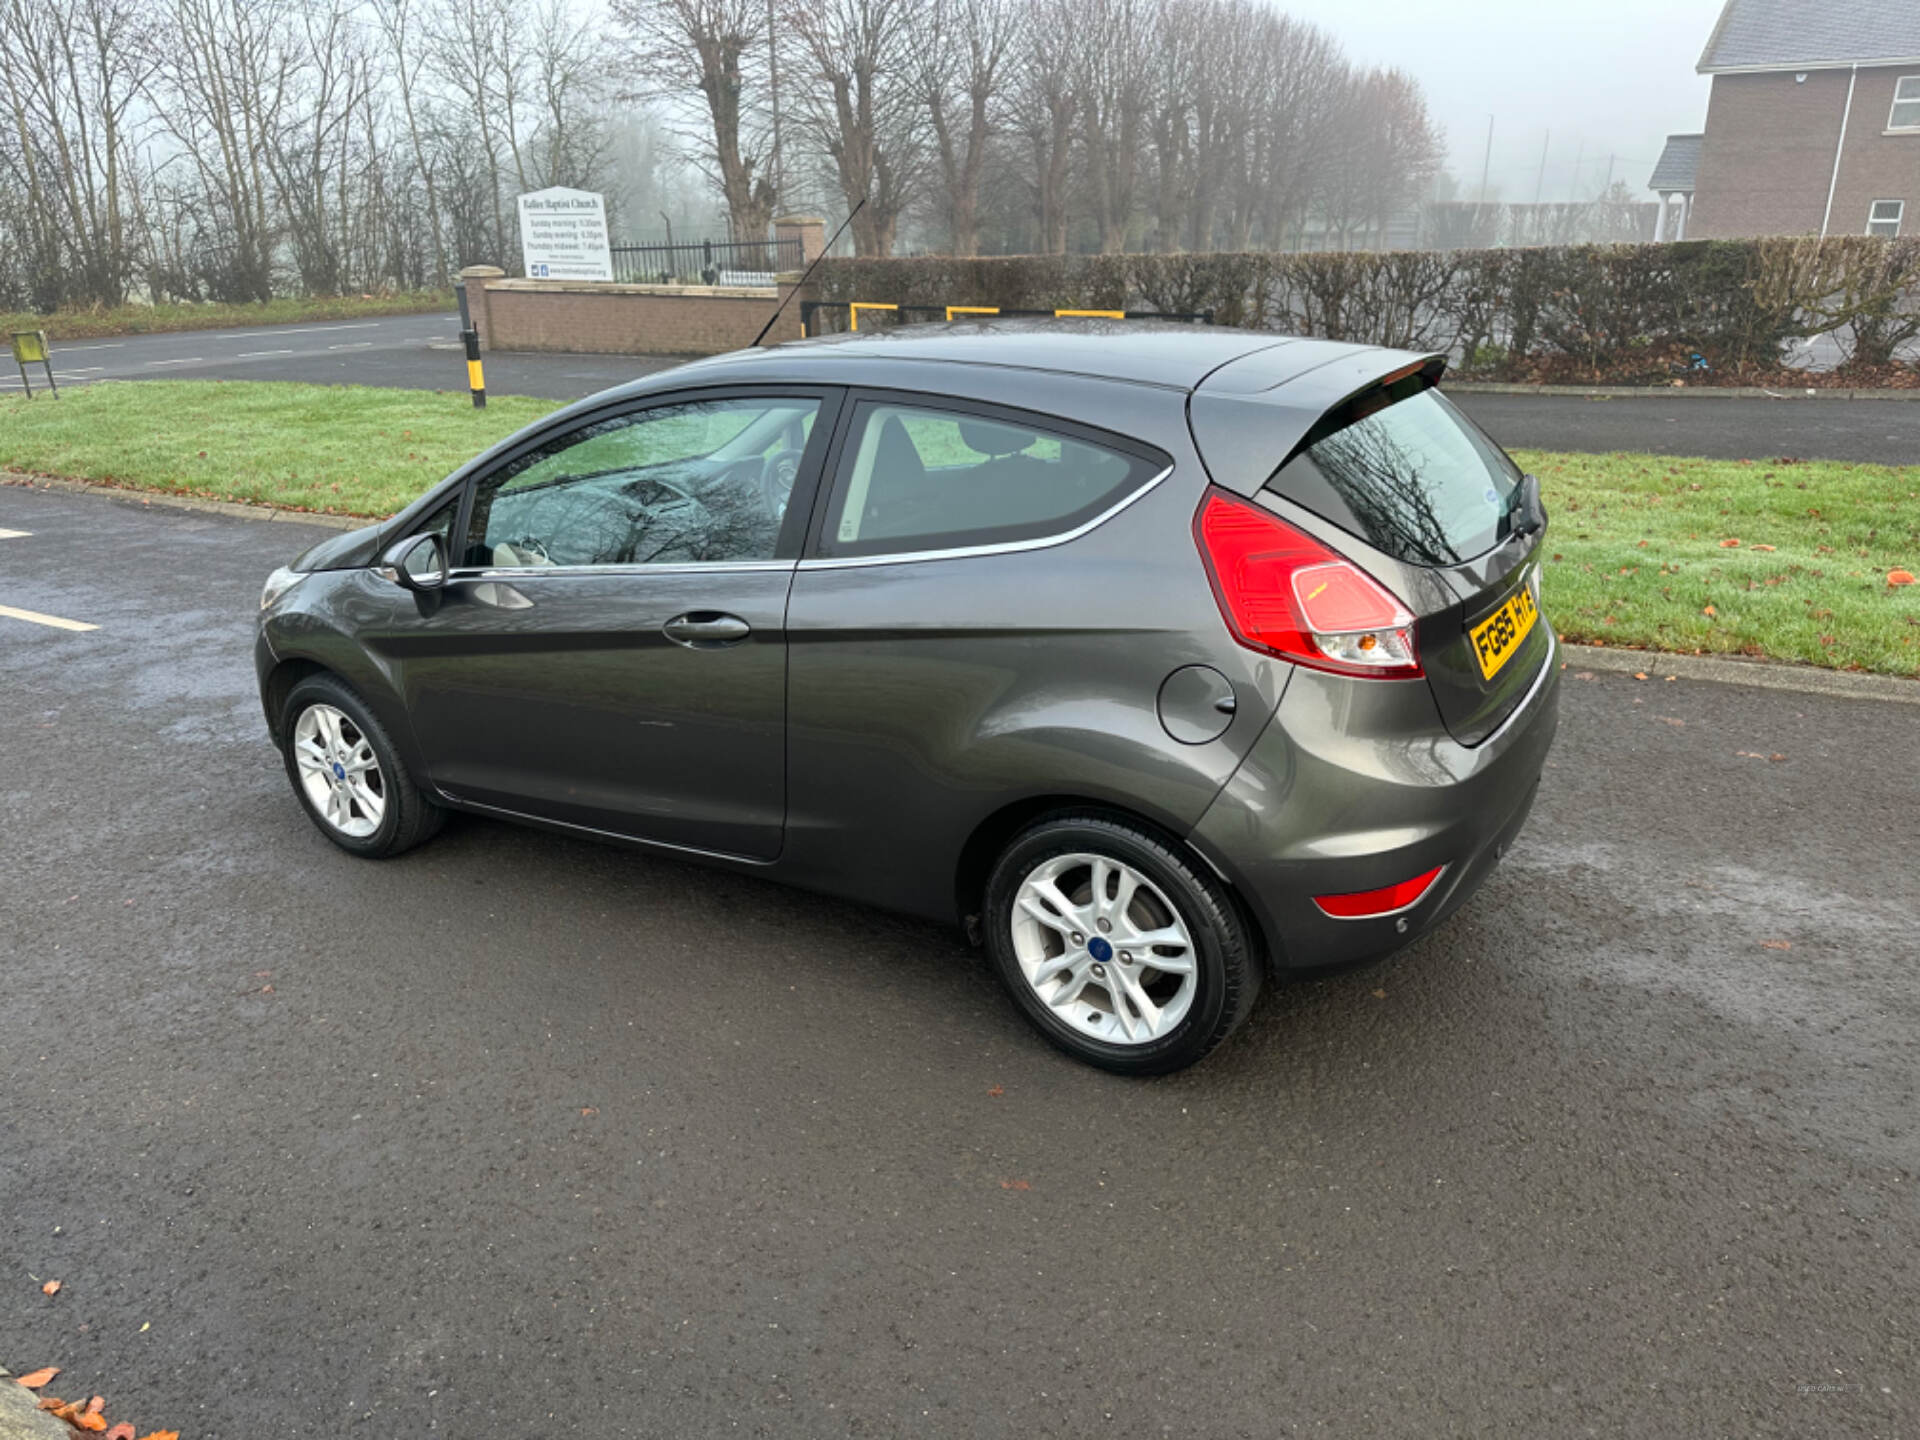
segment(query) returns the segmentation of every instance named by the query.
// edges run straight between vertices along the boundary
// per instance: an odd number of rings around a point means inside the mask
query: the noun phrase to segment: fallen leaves
[[[1708,605],[1703,608],[1702,615],[1709,617],[1713,617],[1717,615],[1717,609],[1712,605]]]
[[[1904,569],[1895,569],[1888,574],[1887,583],[1889,587],[1897,587],[1911,585],[1916,583],[1916,578],[1912,572]]]
[[[132,1423],[120,1422],[109,1428],[104,1412],[105,1404],[104,1397],[95,1395],[86,1401],[63,1402],[56,1397],[43,1398],[38,1403],[39,1409],[83,1432],[103,1435],[103,1440],[135,1440],[136,1432]],[[179,1440],[178,1431],[152,1431],[140,1440]],[[57,1368],[50,1367],[26,1379],[40,1378],[40,1383],[58,1373]]]
[[[95,1395],[85,1401],[64,1401],[51,1395],[38,1400],[37,1408],[82,1432],[102,1435],[104,1440],[136,1440],[135,1426],[128,1422],[119,1422],[110,1428],[104,1413],[106,1403],[103,1396]],[[62,1372],[58,1367],[48,1366],[17,1379],[17,1383],[29,1390],[38,1390]],[[155,1430],[140,1440],[179,1440],[178,1431]]]
[[[1736,548],[1741,545],[1741,541],[1736,538],[1728,538],[1719,542],[1719,548]]]
[[[1737,757],[1774,762],[1784,762],[1788,757],[1783,753],[1775,752],[1771,754],[1741,750],[1735,752]]]
[[[1772,950],[1786,951],[1792,949],[1792,942],[1785,940],[1764,940],[1761,947]]]
[[[1024,1179],[1004,1179],[999,1182],[1003,1190],[1020,1191],[1030,1191],[1032,1187],[1030,1182]]]
[[[995,1084],[988,1089],[986,1093],[991,1098],[1001,1098],[1005,1093],[1003,1085]]]
[[[41,1288],[43,1294],[50,1297],[56,1295],[62,1287],[62,1282],[58,1280],[49,1280],[43,1284]]]

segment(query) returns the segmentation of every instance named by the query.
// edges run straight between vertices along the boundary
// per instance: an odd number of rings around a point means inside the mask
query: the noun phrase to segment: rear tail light
[[[1196,532],[1224,618],[1240,643],[1305,665],[1346,674],[1402,678],[1421,675],[1411,614],[1371,576],[1315,539],[1254,504],[1211,491],[1196,520]]]
[[[1443,871],[1442,866],[1398,884],[1371,891],[1316,897],[1315,905],[1330,917],[1345,919],[1371,918],[1395,914],[1411,907],[1424,897]]]

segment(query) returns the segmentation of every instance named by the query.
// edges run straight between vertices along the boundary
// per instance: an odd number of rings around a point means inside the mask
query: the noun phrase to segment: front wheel
[[[334,675],[315,675],[295,685],[287,699],[280,730],[286,769],[297,795],[317,828],[340,848],[364,858],[385,858],[415,847],[439,830],[445,812],[430,803],[414,783],[391,740],[360,696]]]
[[[1221,886],[1166,843],[1140,828],[1098,815],[1061,815],[1041,822],[1021,834],[1004,850],[989,879],[985,916],[988,948],[1001,979],[1020,1008],[1052,1043],[1083,1061],[1119,1074],[1161,1074],[1187,1067],[1209,1053],[1244,1019],[1260,986],[1261,965],[1241,915]]]

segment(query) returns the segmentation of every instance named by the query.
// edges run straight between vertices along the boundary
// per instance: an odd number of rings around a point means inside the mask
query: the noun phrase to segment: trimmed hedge
[[[1430,252],[1246,253],[827,259],[816,273],[815,296],[826,302],[881,301],[913,305],[969,304],[1032,309],[1081,308],[1213,312],[1215,323],[1449,353],[1458,372],[1493,379],[1641,383],[1691,376],[1695,384],[1779,375],[1791,340],[1831,335],[1845,359],[1839,375],[1920,385],[1912,344],[1920,335],[1920,241],[1847,237]]]

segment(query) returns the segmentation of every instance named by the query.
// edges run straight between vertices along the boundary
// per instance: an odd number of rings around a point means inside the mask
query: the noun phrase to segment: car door
[[[398,618],[382,642],[392,657],[433,785],[465,803],[678,847],[767,860],[780,853],[785,812],[786,604],[814,485],[839,399],[832,390],[800,387],[676,393],[633,408],[597,413],[475,478],[456,523],[453,566],[445,589]]]

